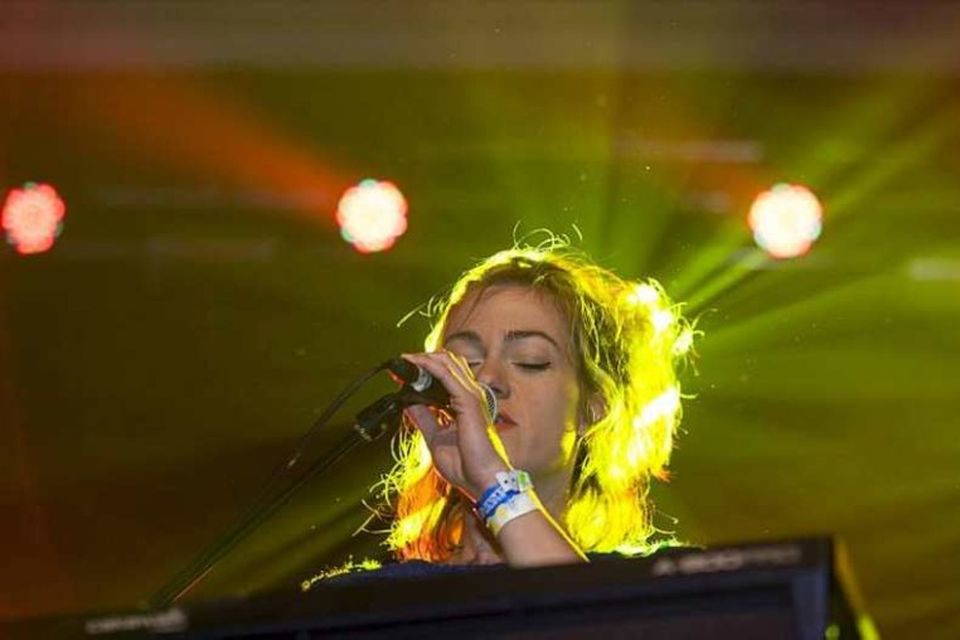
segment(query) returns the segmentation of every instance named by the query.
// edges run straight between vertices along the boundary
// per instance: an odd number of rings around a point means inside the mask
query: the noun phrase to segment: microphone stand
[[[285,473],[295,466],[309,441],[329,418],[361,384],[383,369],[383,364],[367,374],[338,396],[302,439],[295,452],[286,463],[275,471],[258,499],[241,516],[234,526],[196,557],[194,561],[150,597],[146,603],[153,608],[168,607],[180,599],[209,573],[219,561],[283,506],[305,484],[316,475],[324,472],[362,443],[372,442],[388,431],[399,428],[402,410],[405,406],[426,402],[423,397],[411,389],[405,388],[384,396],[357,414],[355,423],[349,433],[277,494],[272,496],[272,485]]]

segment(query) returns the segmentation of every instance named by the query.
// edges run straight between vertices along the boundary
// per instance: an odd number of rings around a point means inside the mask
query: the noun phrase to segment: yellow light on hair
[[[432,456],[425,439],[420,435],[417,440],[416,467],[414,473],[418,475],[426,473],[432,464]]]
[[[682,355],[688,352],[692,345],[694,336],[692,330],[688,328],[681,332],[676,341],[673,351],[674,355]]]
[[[416,539],[420,534],[431,512],[431,508],[427,507],[407,516],[399,523],[399,527],[394,533],[397,539],[397,543],[402,545]]]
[[[661,333],[667,329],[673,323],[674,317],[670,311],[666,310],[658,310],[651,316],[651,322],[657,334]]]
[[[679,408],[680,404],[680,395],[679,391],[676,387],[672,387],[655,398],[644,407],[640,415],[634,418],[633,424],[634,428],[641,429],[661,418],[667,416],[674,414]]]
[[[628,301],[634,304],[638,304],[651,305],[657,302],[659,298],[659,294],[655,287],[647,283],[641,283],[636,285],[627,297]]]

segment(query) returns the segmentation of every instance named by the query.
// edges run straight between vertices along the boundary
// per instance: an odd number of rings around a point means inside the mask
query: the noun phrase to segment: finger
[[[442,350],[431,355],[446,365],[448,370],[459,385],[479,399],[481,406],[486,406],[485,391],[483,387],[476,378],[473,371],[465,357],[447,350]]]
[[[455,352],[444,349],[438,353],[447,357],[456,367],[466,379],[472,380],[476,379],[473,371],[466,357]]]
[[[471,367],[465,357],[454,352],[443,350],[436,355],[449,363],[449,367],[451,371],[464,386],[466,388],[482,391]]]
[[[480,383],[473,377],[473,373],[460,357],[448,352],[442,352],[431,355],[431,360],[444,368],[431,370],[437,378],[441,382],[450,394],[450,404],[458,415],[465,413],[475,418],[472,422],[481,422],[486,426],[493,418],[489,413],[486,391]]]
[[[484,415],[488,422],[492,422],[496,415],[491,415],[488,397],[488,394],[493,393],[492,389],[478,380],[473,369],[470,365],[466,358],[453,352],[445,351],[443,353],[449,358],[451,369],[458,380],[460,380],[464,387],[473,391],[474,396],[479,399]]]
[[[477,396],[480,400],[480,405],[484,410],[484,414],[487,418],[488,422],[492,422],[496,416],[491,413],[490,400],[487,396],[494,395],[494,392],[490,385],[480,382],[473,368],[464,356],[454,352],[448,351],[451,360],[459,373],[458,378],[463,381],[464,386],[474,390]],[[493,413],[497,413],[494,409]]]
[[[465,361],[461,357],[454,353],[445,350],[432,354],[435,359],[443,364],[453,379],[460,387],[469,392],[481,391],[471,371],[468,366],[464,366]]]
[[[405,415],[409,418],[416,428],[420,430],[429,445],[433,440],[441,427],[437,419],[431,411],[424,405],[413,405],[404,410]]]
[[[402,354],[402,357],[425,369],[433,377],[440,382],[451,396],[460,395],[469,388],[460,374],[456,371],[457,367],[446,352],[436,352],[428,354]]]

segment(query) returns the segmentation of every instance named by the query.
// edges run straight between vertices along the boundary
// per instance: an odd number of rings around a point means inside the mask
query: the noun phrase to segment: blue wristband
[[[500,487],[499,482],[486,489],[479,499],[475,504],[478,511],[483,511],[483,506]]]
[[[477,510],[485,520],[493,514],[497,507],[506,502],[514,496],[532,487],[532,483],[528,473],[521,470],[513,470],[506,472],[500,472],[496,474],[497,483],[485,490],[475,505]]]
[[[481,509],[481,515],[484,521],[487,522],[500,506],[507,503],[522,492],[514,490],[507,490],[502,494],[497,502],[488,506],[487,508]]]

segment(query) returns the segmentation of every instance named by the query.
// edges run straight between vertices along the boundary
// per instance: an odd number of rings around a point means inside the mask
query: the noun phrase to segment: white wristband
[[[527,490],[514,496],[509,500],[499,506],[486,522],[488,526],[495,535],[498,535],[503,526],[512,520],[531,512],[540,509],[540,505],[539,500],[535,497],[531,491]]]

